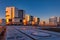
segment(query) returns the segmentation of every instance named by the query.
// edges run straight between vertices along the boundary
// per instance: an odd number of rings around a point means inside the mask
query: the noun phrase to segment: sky
[[[30,15],[38,17],[42,20],[46,20],[50,18],[52,16],[60,16],[60,0],[0,0],[0,18],[5,18],[5,8],[9,6],[15,6],[16,8],[25,10],[26,15],[27,14],[31,14]]]

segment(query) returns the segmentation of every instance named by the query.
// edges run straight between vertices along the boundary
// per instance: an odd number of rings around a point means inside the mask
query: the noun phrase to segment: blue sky
[[[0,18],[5,18],[5,8],[8,6],[14,6],[18,8],[18,9],[22,9],[25,10],[26,13],[31,15],[36,16],[42,19],[43,20],[49,19],[49,17],[54,16],[60,16],[60,0],[0,0]]]

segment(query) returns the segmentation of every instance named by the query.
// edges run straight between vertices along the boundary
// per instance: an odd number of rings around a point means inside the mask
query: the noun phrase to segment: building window
[[[7,18],[9,15],[6,15]]]
[[[8,13],[8,11],[4,11],[7,13]]]
[[[8,18],[7,20],[6,18],[6,22],[9,22]]]
[[[12,22],[12,19],[9,19],[10,22]]]
[[[22,20],[19,21],[22,22]]]

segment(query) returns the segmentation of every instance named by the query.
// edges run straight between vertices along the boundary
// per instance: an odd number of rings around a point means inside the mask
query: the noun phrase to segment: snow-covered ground
[[[51,32],[52,31],[40,30],[35,28],[35,27],[31,27],[31,26],[7,26],[7,35],[6,38],[7,40],[10,40],[11,39],[11,40],[33,40],[27,36],[25,34],[29,35],[30,37],[34,38],[35,40],[60,40],[60,33],[57,33],[57,32]],[[25,33],[25,34],[20,33],[22,32]],[[20,31],[21,31],[21,32]]]
[[[6,40],[32,40],[32,39],[23,34],[15,29],[13,29],[15,28],[11,26],[7,26],[6,35]]]

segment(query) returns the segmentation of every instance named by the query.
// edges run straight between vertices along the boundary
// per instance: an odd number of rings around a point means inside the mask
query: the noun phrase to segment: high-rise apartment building
[[[40,19],[34,16],[33,19],[33,20],[35,24],[39,24],[40,20]]]
[[[52,25],[57,25],[57,17],[54,16],[54,17],[49,18],[49,24]]]
[[[26,13],[24,18],[28,25],[32,23],[33,17],[33,16],[27,14]]]
[[[37,18],[37,23],[39,26],[40,19],[41,18]]]
[[[59,24],[60,22],[60,16],[59,18]]]
[[[13,21],[11,20],[14,19],[16,17],[18,17],[18,12],[16,8],[14,7],[6,7],[6,23],[9,24]]]
[[[26,24],[30,25],[35,24],[39,24],[40,20],[39,18],[31,16],[32,15],[25,14],[25,11],[24,10],[20,10],[15,7],[6,7],[6,24],[23,24],[23,22],[26,26]]]
[[[58,26],[60,26],[60,17],[58,17],[57,21],[58,19]]]
[[[6,23],[8,24],[12,24],[13,22],[13,24],[17,22],[17,23],[20,22],[18,23],[22,22],[23,16],[23,12],[24,14],[23,10],[19,10],[15,7],[6,7]]]
[[[27,21],[30,21],[30,15],[26,14],[25,15],[24,19]]]

